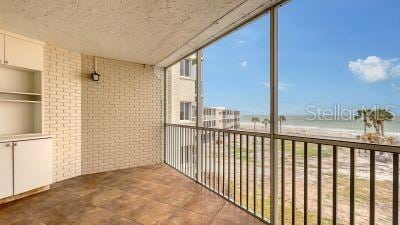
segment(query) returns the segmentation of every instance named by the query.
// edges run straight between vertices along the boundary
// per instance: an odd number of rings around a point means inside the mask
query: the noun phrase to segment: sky
[[[317,106],[323,108],[332,108],[336,105],[345,108],[371,107],[377,105],[381,107],[389,106],[393,112],[400,114],[400,0],[338,0],[334,1],[322,0],[293,0],[279,9],[279,113],[287,115],[307,115],[307,106]],[[237,110],[247,115],[267,115],[269,110],[269,15],[262,17],[204,49],[205,106],[224,106]]]

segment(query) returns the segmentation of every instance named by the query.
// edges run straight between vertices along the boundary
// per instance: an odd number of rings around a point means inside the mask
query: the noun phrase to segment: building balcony
[[[372,209],[370,217],[376,217],[375,208],[382,197],[382,192],[388,200],[384,205],[392,211],[380,212],[395,221],[398,215],[399,165],[400,146],[388,146],[330,139],[301,137],[277,134],[275,138],[275,150],[271,151],[271,134],[234,130],[184,126],[169,124],[167,128],[167,139],[165,153],[166,163],[240,208],[267,224],[271,222],[272,197],[271,192],[271,184],[275,173],[280,174],[276,177],[280,196],[278,210],[280,214],[279,221],[283,223],[295,220],[300,221],[316,219],[335,223],[340,219],[341,223],[347,224],[364,213],[361,209]],[[271,157],[279,157],[278,165],[271,166]],[[378,156],[389,156],[391,160],[383,162]],[[196,145],[196,137],[200,138],[199,145]],[[287,210],[293,206],[297,210],[291,211]],[[362,199],[357,196],[361,194],[365,195]],[[331,214],[322,214],[323,210]],[[383,180],[383,175],[389,178]],[[363,176],[362,180],[356,176]],[[173,135],[178,133],[182,136]],[[372,219],[367,217],[363,220]]]
[[[278,61],[288,63],[311,62],[311,66],[330,66],[333,58],[322,46],[313,47],[320,35],[329,35],[329,43],[341,43],[348,39],[361,43],[353,34],[361,32],[335,32],[321,23],[314,36],[309,27],[289,30],[278,35],[280,17],[288,13],[278,13],[290,0],[230,1],[92,1],[18,1],[2,0],[0,11],[0,225],[219,225],[298,224],[399,224],[399,146],[317,137],[286,135],[271,128],[282,127],[283,115],[279,115],[279,93],[292,88],[302,92],[292,100],[298,100],[306,89],[305,85],[292,84],[285,74],[297,75],[296,80],[304,82],[319,80],[331,86],[342,86],[328,79],[349,76],[322,74],[316,79],[305,79],[287,69],[303,67],[277,63],[279,57],[286,55],[299,60]],[[370,86],[366,88],[349,88],[344,81],[342,90],[331,92],[351,100],[355,94],[345,95],[344,91],[371,90],[374,82],[383,82],[379,93],[385,94],[387,87],[399,92],[397,77],[399,65],[395,53],[383,52],[388,58],[369,56],[364,60],[346,56],[340,64],[351,69]],[[199,120],[205,103],[219,104],[206,98],[204,85],[213,83],[221,93],[237,104],[260,99],[261,104],[242,109],[244,114],[252,111],[270,114],[271,121],[263,120],[262,132],[256,132],[259,122],[249,129],[255,132],[234,129],[240,129],[240,111],[228,110],[224,107],[204,108],[204,120]],[[264,42],[259,42],[253,32],[243,32],[240,39],[224,39],[231,41],[229,48],[258,57],[251,60],[239,54],[220,54],[216,57],[208,57],[218,66],[229,66],[228,70],[217,68],[216,72],[229,78],[217,77],[219,82],[205,82],[204,73],[217,67],[205,67],[205,47],[257,19],[263,19],[263,23],[254,23]],[[299,25],[313,21],[302,12],[328,15],[330,24],[342,25],[353,21],[343,16],[361,13],[340,13],[340,22],[331,18],[338,13],[321,13],[316,6],[312,11],[299,8],[301,16],[311,20],[282,23]],[[297,46],[303,43],[304,36],[296,36],[301,31],[314,41],[304,51],[279,53],[278,39],[289,34],[280,47]],[[375,117],[371,125],[383,139],[384,119]],[[372,27],[376,37],[398,38],[375,30],[381,27],[364,22]],[[247,93],[266,94],[261,98],[236,98]],[[236,76],[232,72],[252,73],[254,77]],[[334,40],[335,35],[343,34],[353,37]],[[255,85],[247,91],[237,85],[250,84]],[[224,58],[232,58],[235,63],[224,63]],[[312,63],[319,58],[326,59],[325,63]],[[310,88],[318,99],[321,92]],[[393,42],[373,40],[373,44]],[[230,108],[243,105],[226,103]],[[304,53],[315,58],[300,58]],[[242,127],[253,125],[243,120]],[[243,50],[253,42],[253,49]],[[297,43],[286,43],[291,40],[302,40]],[[265,73],[255,67],[269,69]],[[303,76],[316,74],[311,70]],[[385,31],[395,31],[383,25]],[[320,52],[308,52],[310,47]],[[349,52],[335,46],[339,52]],[[290,90],[282,96],[296,93]],[[368,70],[367,77],[359,75]],[[329,72],[336,73],[335,69],[327,68]],[[320,58],[321,49],[326,56]],[[345,44],[346,49],[355,44]],[[368,98],[364,92],[358,95]],[[257,56],[255,50],[263,52]]]
[[[53,184],[51,190],[10,203],[0,205],[0,224],[40,225],[53,224],[122,224],[126,225],[149,224],[197,224],[201,225],[242,224],[264,224],[236,206],[169,166],[161,164],[130,169],[119,170],[82,176]]]

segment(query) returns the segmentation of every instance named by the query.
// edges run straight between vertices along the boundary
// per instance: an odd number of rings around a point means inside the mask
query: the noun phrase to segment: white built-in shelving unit
[[[41,134],[42,130],[42,81],[43,59],[43,44],[34,40],[32,40],[0,30],[0,137],[9,136],[29,135],[34,134]]]

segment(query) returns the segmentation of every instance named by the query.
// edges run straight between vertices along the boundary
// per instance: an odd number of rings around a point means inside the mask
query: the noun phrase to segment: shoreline
[[[363,131],[357,130],[344,129],[326,128],[315,127],[305,126],[287,125],[283,125],[281,133],[287,135],[299,135],[309,137],[326,138],[330,139],[335,138],[339,138],[344,140],[355,141],[357,136],[363,135]],[[240,123],[240,130],[254,131],[254,123],[249,123],[243,122],[245,123]],[[390,132],[385,132],[385,137],[394,137],[400,140],[400,133]],[[256,132],[265,132],[265,128],[264,124],[258,123],[256,125]],[[269,126],[266,127],[269,129]],[[278,128],[279,130],[279,125]]]

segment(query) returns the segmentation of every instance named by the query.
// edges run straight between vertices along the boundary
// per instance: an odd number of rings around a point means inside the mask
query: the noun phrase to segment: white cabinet
[[[18,194],[41,187],[48,185],[52,182],[52,146],[51,139],[38,139],[36,140],[30,140],[24,141],[14,142],[14,195]]]
[[[11,66],[29,69],[39,71],[43,71],[43,46],[39,44],[11,36],[5,35],[4,48],[4,64]]]
[[[3,142],[5,143],[0,143],[0,199],[3,198],[8,197],[13,195],[13,149],[12,142]]]
[[[0,34],[0,64],[3,64],[4,62],[4,40],[5,36],[6,35]]]
[[[35,137],[0,139],[0,199],[2,199],[13,196],[26,192],[52,184],[52,139],[48,136],[41,136],[39,137]]]

